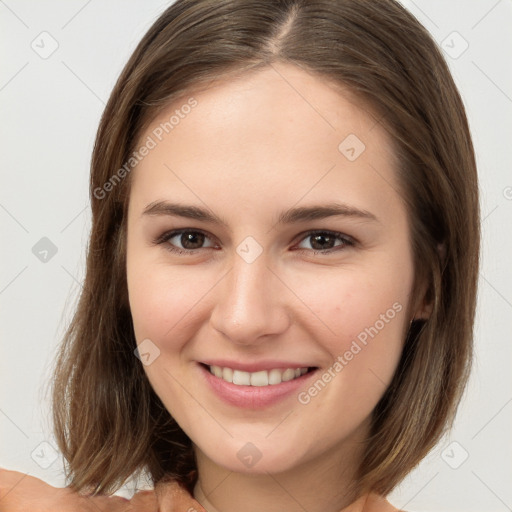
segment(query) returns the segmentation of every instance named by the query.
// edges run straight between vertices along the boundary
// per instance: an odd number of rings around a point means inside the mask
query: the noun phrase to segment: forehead
[[[297,201],[307,194],[308,199],[324,198],[325,193],[341,195],[356,202],[363,202],[363,196],[384,205],[391,200],[399,200],[393,153],[388,135],[365,105],[352,94],[292,65],[279,64],[242,75],[236,78],[213,82],[208,88],[182,95],[157,116],[139,139],[139,146],[152,139],[154,146],[135,168],[132,177],[132,193],[148,202],[157,199],[164,199],[167,193],[183,195],[196,202],[201,194],[225,203],[235,192],[240,196],[240,207],[253,207],[258,198],[276,202]]]

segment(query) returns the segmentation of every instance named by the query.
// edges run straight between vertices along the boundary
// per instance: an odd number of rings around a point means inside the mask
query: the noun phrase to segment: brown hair
[[[475,158],[463,103],[440,51],[425,28],[395,0],[178,0],[160,16],[139,44],[119,78],[106,107],[98,130],[92,162],[90,186],[92,225],[84,287],[74,318],[68,329],[57,362],[53,392],[54,425],[58,444],[68,464],[67,475],[73,488],[101,493],[114,491],[130,476],[146,470],[155,484],[168,475],[192,487],[196,476],[191,442],[157,398],[134,352],[136,344],[127,297],[125,254],[126,209],[129,197],[129,175],[99,199],[97,192],[128,159],[148,122],[173,100],[212,82],[283,60],[353,92],[375,114],[393,139],[402,195],[408,206],[416,273],[415,289],[422,278],[427,278],[433,311],[428,322],[413,321],[394,379],[374,411],[371,433],[359,472],[360,492],[371,490],[385,495],[416,465],[435,444],[452,421],[467,379],[471,360],[480,240],[478,192]]]

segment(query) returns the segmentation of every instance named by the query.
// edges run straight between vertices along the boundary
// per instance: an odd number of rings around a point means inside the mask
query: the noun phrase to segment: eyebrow
[[[379,222],[376,216],[367,210],[359,209],[343,203],[333,202],[323,205],[316,205],[292,208],[280,213],[276,225],[291,224],[339,216],[357,218],[362,220]],[[227,228],[227,223],[222,219],[209,210],[199,207],[191,205],[186,205],[164,201],[156,201],[147,205],[141,215],[159,215],[176,216],[206,222],[223,226]]]

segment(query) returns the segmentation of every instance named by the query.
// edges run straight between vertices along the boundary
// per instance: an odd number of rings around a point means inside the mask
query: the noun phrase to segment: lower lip
[[[292,395],[297,395],[299,390],[318,370],[313,370],[295,379],[278,384],[265,386],[257,386],[237,385],[226,381],[213,375],[210,371],[201,364],[198,364],[200,370],[207,383],[218,397],[225,402],[236,407],[250,409],[260,409],[274,404]]]

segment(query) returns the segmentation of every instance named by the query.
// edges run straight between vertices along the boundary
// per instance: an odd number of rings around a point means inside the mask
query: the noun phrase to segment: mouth
[[[197,367],[200,375],[207,388],[225,404],[247,410],[259,410],[278,405],[283,401],[297,400],[301,389],[307,387],[318,371],[318,367],[295,366],[286,364],[280,367],[273,367],[269,364],[266,369],[251,364],[250,371],[223,365],[217,364],[198,363]]]
[[[226,382],[239,386],[245,386],[262,387],[279,385],[279,384],[297,379],[308,373],[315,371],[318,367],[304,367],[274,368],[267,370],[263,370],[252,372],[244,371],[227,367],[223,367],[216,365],[209,365],[201,363],[201,365],[216,377]]]

